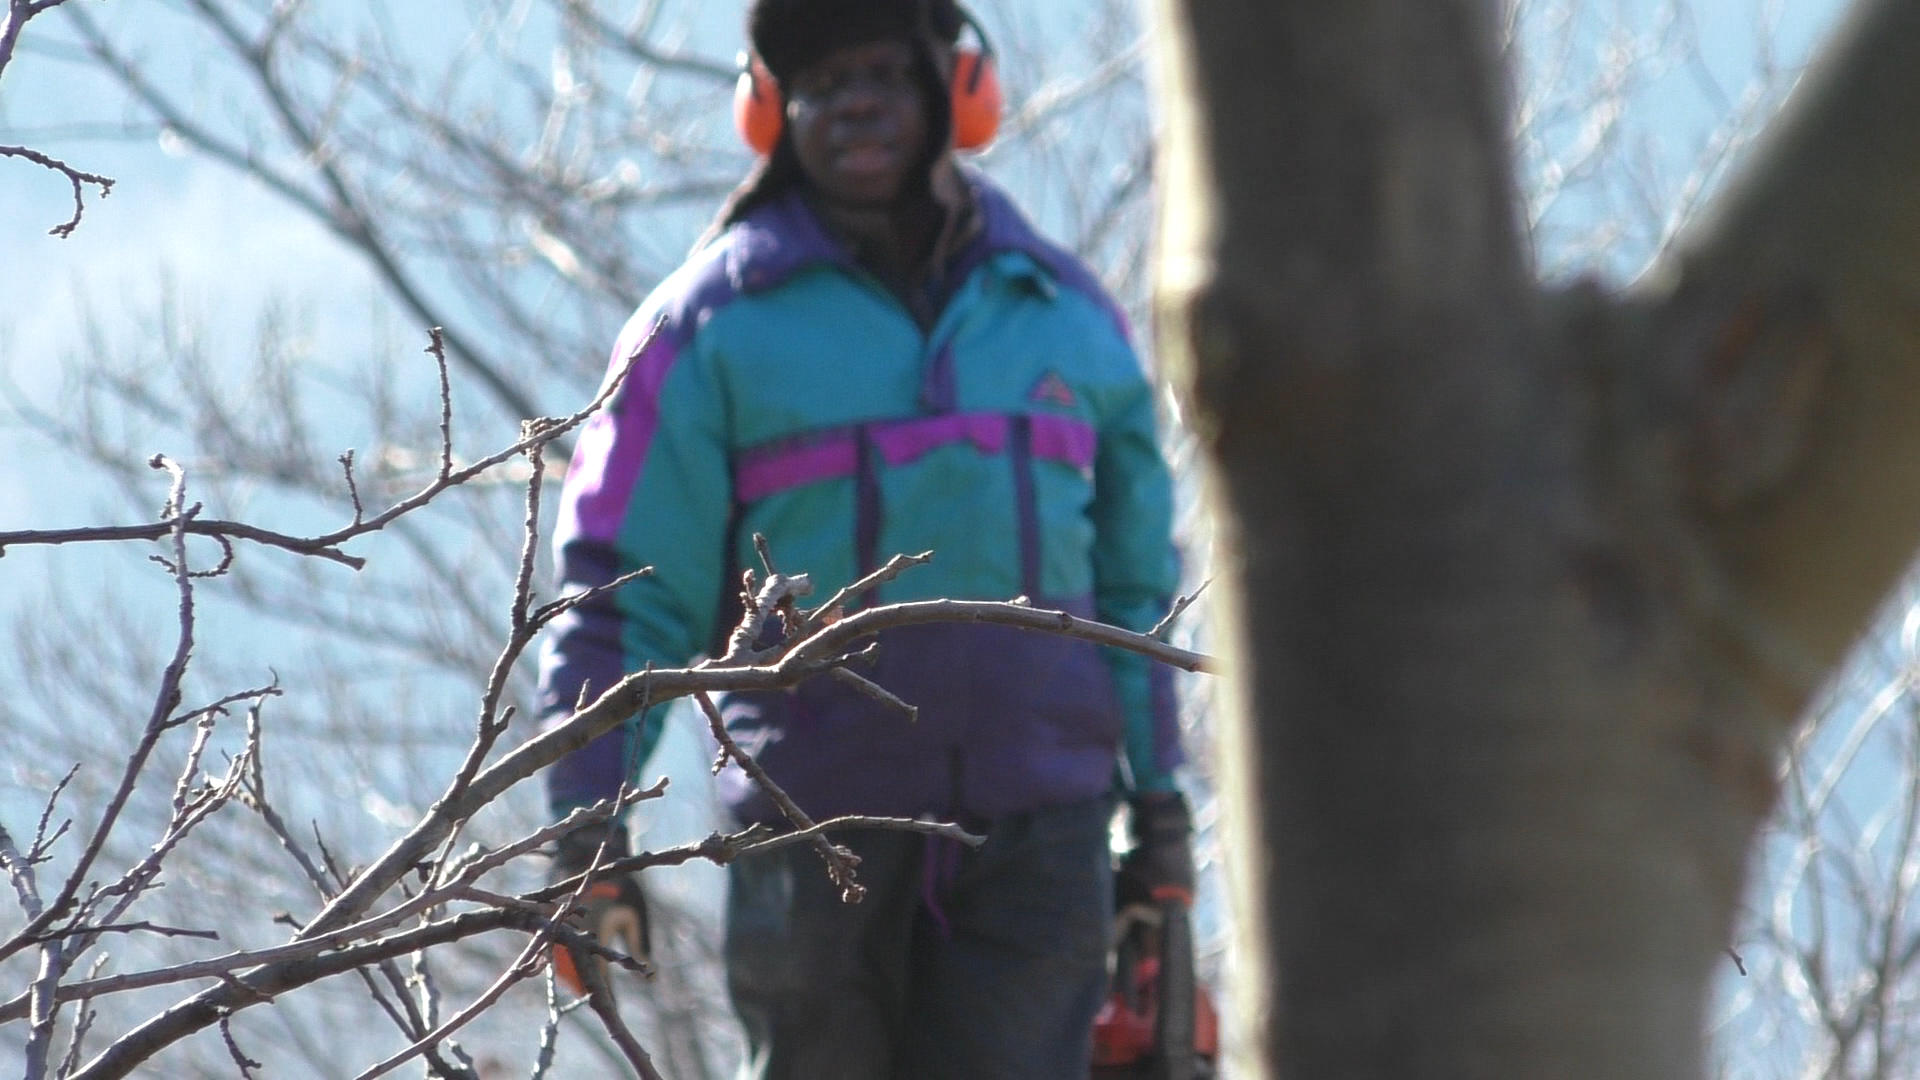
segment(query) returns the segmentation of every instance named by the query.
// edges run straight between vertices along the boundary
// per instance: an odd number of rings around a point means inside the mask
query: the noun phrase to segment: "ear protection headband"
[[[997,132],[1003,101],[991,44],[975,19],[963,10],[961,17],[980,43],[979,48],[957,48],[950,87],[951,123],[954,147],[961,150],[980,150],[990,143]],[[734,124],[743,141],[762,157],[770,155],[778,142],[784,125],[784,98],[774,78],[757,56],[746,61],[736,83],[733,107]]]

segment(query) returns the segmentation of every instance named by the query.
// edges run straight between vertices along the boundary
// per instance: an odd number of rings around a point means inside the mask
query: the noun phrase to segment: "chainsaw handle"
[[[1192,927],[1189,912],[1191,894],[1177,887],[1165,886],[1154,889],[1154,898],[1161,917],[1157,1015],[1155,1019],[1157,1053],[1153,1075],[1158,1080],[1193,1080],[1198,1074],[1198,1058],[1195,1048],[1198,992]]]
[[[1176,904],[1183,911],[1192,907],[1194,897],[1190,889],[1177,885],[1156,885],[1150,891],[1150,897],[1157,907],[1164,909]]]

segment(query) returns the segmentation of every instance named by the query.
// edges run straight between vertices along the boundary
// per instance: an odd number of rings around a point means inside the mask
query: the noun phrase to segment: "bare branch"
[[[465,1008],[417,1039],[413,1044],[359,1074],[355,1080],[373,1080],[392,1071],[413,1058],[426,1053],[492,1006],[514,984],[533,975],[540,967],[536,962],[546,944],[546,935],[537,932],[529,940],[514,961],[479,995]]]
[[[253,1069],[264,1067],[261,1062],[251,1059],[242,1052],[232,1034],[229,1019],[224,1017],[220,1022],[219,1026],[223,1042],[227,1048],[232,1059],[244,1080],[254,1080]]]
[[[80,224],[84,211],[84,184],[91,184],[99,188],[101,198],[109,196],[115,181],[109,178],[79,170],[60,160],[23,146],[0,145],[0,157],[15,157],[27,160],[65,176],[72,187],[73,213],[67,221],[49,229],[49,234],[63,239],[71,235]]]
[[[30,918],[37,917],[42,909],[33,871],[31,860],[19,851],[10,833],[0,824],[0,868],[5,870],[14,888],[21,907]]]
[[[1200,597],[1211,583],[1213,579],[1207,578],[1192,593],[1183,595],[1177,598],[1166,615],[1147,632],[1146,637],[1157,639],[1162,638],[1172,626]]]
[[[27,855],[28,861],[34,863],[41,861],[49,847],[67,832],[72,820],[63,821],[50,835],[48,829],[52,815],[61,795],[79,772],[81,765],[77,763],[68,769],[49,795],[37,823],[32,847]]]
[[[77,1067],[82,1058],[85,1039],[91,1028],[93,1022],[97,1017],[97,1011],[89,1007],[83,1002],[80,1008],[80,1015],[76,1021],[67,1051],[63,1058],[58,1075],[64,1077],[70,1075]]]
[[[170,511],[159,521],[146,525],[0,532],[0,556],[8,546],[160,539],[172,533],[228,537],[284,549],[299,554],[323,557],[359,570],[366,560],[339,551],[339,545],[380,529],[427,504],[444,492],[465,483],[508,460],[528,453],[534,447],[551,443],[580,424],[612,396],[630,369],[631,363],[608,380],[591,402],[573,415],[529,424],[521,438],[506,448],[458,468],[449,467],[412,496],[405,497],[372,518],[364,518],[356,500],[353,521],[345,527],[317,537],[296,537],[234,522],[200,520],[195,512]]]
[[[1920,132],[1870,121],[1920,110],[1920,8],[1897,0],[1856,4],[1824,56],[1816,62],[1712,211],[1685,231],[1640,292],[1660,313],[1661,347],[1644,352],[1654,364],[1682,363],[1692,377],[1687,412],[1674,420],[1688,448],[1689,484],[1723,574],[1719,590],[1703,597],[1701,617],[1729,632],[1779,684],[1780,716],[1791,717],[1860,632],[1883,595],[1911,560],[1920,511],[1910,500],[1888,497],[1920,480],[1920,441],[1908,419],[1920,395],[1911,252],[1920,244],[1920,216],[1913,213],[1913,177],[1920,174]]]
[[[219,934],[215,931],[174,927],[143,920],[130,923],[93,923],[51,931],[37,937],[35,941],[50,941],[83,936],[91,936],[112,933],[146,933],[161,937],[182,937],[206,940],[219,940]]]
[[[190,535],[230,538],[283,549],[297,554],[314,556],[333,561],[357,570],[365,566],[365,559],[346,554],[330,544],[275,532],[239,522],[195,517],[183,522],[173,519],[133,526],[95,526],[64,529],[14,531],[0,534],[0,556],[11,546],[159,540],[177,528]]]
[[[844,606],[858,596],[893,580],[912,567],[930,562],[935,554],[931,550],[916,555],[896,554],[884,565],[839,590],[829,599],[806,615],[800,631],[803,635],[811,632],[827,622],[838,619]]]
[[[57,941],[43,945],[42,964],[26,996],[30,1027],[26,1050],[26,1077],[33,1078],[44,1076],[50,1049],[55,1011],[55,995],[60,969],[60,950]],[[0,866],[6,870],[22,906],[30,920],[37,920],[43,910],[31,864],[18,850],[8,832],[0,825]]]
[[[541,1027],[535,1064],[532,1073],[532,1080],[544,1080],[552,1066],[558,1042],[558,1029],[563,1014],[558,991],[558,978],[550,964],[543,979],[547,1005],[546,1018]]]
[[[823,665],[856,641],[890,628],[931,623],[987,623],[1078,638],[1138,653],[1165,664],[1191,672],[1213,673],[1218,664],[1206,655],[1171,646],[1145,635],[1059,611],[1006,602],[984,601],[934,600],[902,603],[867,609],[833,622],[793,646],[774,667],[793,672]]]
[[[856,880],[856,868],[859,860],[849,850],[834,844],[815,829],[815,823],[765,771],[761,766],[732,739],[724,720],[708,694],[701,692],[693,695],[708,723],[710,731],[726,756],[731,758],[774,803],[797,830],[814,834],[813,845],[827,864],[831,881],[842,890],[842,901],[855,904],[863,897],[865,890]]]
[[[847,667],[834,667],[828,671],[829,677],[848,685],[858,692],[899,712],[907,723],[912,723],[918,720],[918,707],[905,701],[883,687]]]
[[[847,644],[891,626],[955,619],[992,622],[1083,637],[1178,661],[1192,671],[1207,667],[1207,659],[1138,635],[1078,619],[1060,612],[1044,612],[1019,605],[949,601],[898,605],[862,612],[836,623],[803,640],[777,664],[766,667],[650,670],[629,676],[572,719],[528,741],[479,774],[458,794],[436,800],[435,809],[348,886],[309,926],[302,936],[317,937],[341,928],[444,840],[456,823],[524,777],[627,717],[644,702],[656,703],[686,694],[723,689],[765,689],[787,685],[833,667]],[[124,1063],[137,1062],[159,1047],[217,1018],[224,1010],[249,1004],[229,988],[217,988],[186,1002],[124,1037],[87,1067],[97,1075],[111,1075]]]
[[[452,393],[445,350],[444,331],[440,326],[430,328],[430,343],[426,350],[434,359],[439,382],[440,418],[440,457],[437,479],[444,481],[451,475],[454,467],[454,454],[452,428]]]
[[[601,1021],[628,1061],[644,1080],[662,1080],[650,1057],[623,1021],[612,997],[603,987],[588,994],[588,1006]]]
[[[160,737],[174,725],[170,715],[180,702],[181,686],[194,643],[194,586],[188,565],[185,525],[192,514],[178,510],[185,500],[185,474],[161,455],[150,462],[155,469],[170,469],[175,477],[167,500],[176,522],[172,536],[176,586],[179,597],[178,616],[179,630],[174,653],[164,670],[143,735],[125,765],[120,782],[68,878],[48,906],[15,937],[0,946],[0,960],[21,948],[26,940],[45,931],[53,920],[67,913],[131,795]]]

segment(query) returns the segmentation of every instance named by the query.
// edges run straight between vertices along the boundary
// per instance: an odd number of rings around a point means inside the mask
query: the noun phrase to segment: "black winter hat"
[[[956,0],[755,0],[748,15],[748,35],[754,50],[777,81],[786,81],[809,63],[841,47],[889,38],[950,45],[956,43],[965,22]]]

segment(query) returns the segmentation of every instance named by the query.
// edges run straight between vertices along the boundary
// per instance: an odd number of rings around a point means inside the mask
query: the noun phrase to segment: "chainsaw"
[[[1218,1053],[1218,1021],[1210,995],[1196,978],[1191,920],[1185,890],[1158,890],[1152,902],[1128,904],[1116,916],[1112,982],[1108,997],[1094,1020],[1094,1052],[1090,1080],[1212,1080]]]

